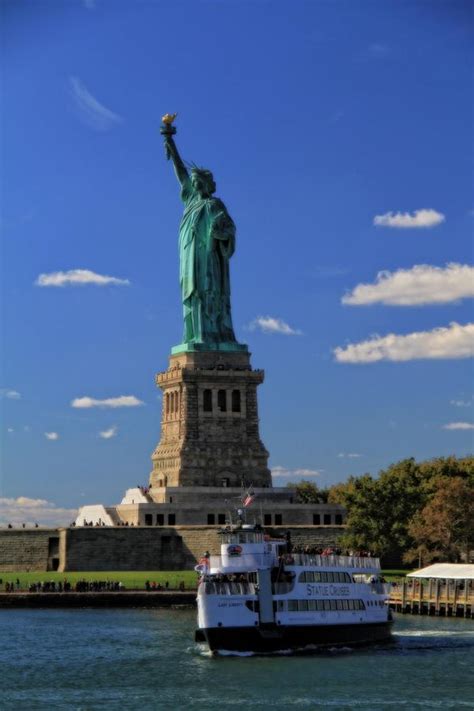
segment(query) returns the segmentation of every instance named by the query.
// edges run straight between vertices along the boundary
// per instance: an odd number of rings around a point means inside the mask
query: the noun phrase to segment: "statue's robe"
[[[215,197],[202,198],[192,185],[191,180],[187,179],[183,184],[181,194],[185,207],[179,230],[180,277],[184,317],[184,334],[183,341],[187,343],[210,343],[236,342],[231,317],[230,296],[229,261],[235,249],[235,226],[222,201]]]

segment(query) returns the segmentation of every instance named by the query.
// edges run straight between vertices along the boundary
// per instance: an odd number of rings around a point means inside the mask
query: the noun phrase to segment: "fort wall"
[[[172,527],[97,527],[50,529],[0,529],[0,571],[35,571],[42,572],[50,570],[73,571],[183,570],[192,568],[206,551],[215,554],[220,553],[219,526],[176,526]],[[328,546],[335,545],[344,528],[343,526],[303,526],[285,527],[274,526],[269,532],[278,537],[284,537],[289,530],[294,545]]]

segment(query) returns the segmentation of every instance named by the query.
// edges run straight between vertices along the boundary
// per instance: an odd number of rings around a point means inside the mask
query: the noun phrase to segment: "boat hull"
[[[391,636],[391,621],[379,623],[358,624],[291,626],[275,625],[247,627],[221,627],[202,629],[197,630],[196,641],[206,641],[211,651],[223,650],[241,652],[266,652],[301,649],[310,646],[319,648],[353,646],[359,646],[388,641]]]

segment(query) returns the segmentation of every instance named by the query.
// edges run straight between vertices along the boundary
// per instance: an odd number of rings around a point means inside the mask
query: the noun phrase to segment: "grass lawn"
[[[27,589],[32,582],[57,582],[67,580],[73,585],[79,580],[98,581],[111,581],[122,582],[126,589],[145,589],[145,581],[160,583],[164,587],[167,580],[172,591],[178,589],[180,583],[184,582],[185,590],[196,590],[199,575],[194,571],[186,570],[184,571],[106,571],[70,572],[61,573],[57,572],[31,572],[21,571],[4,573],[0,572],[0,591],[4,590],[5,583],[15,582],[19,579],[21,589]],[[411,570],[394,569],[389,569],[381,571],[388,582],[400,581]]]
[[[382,572],[383,575],[388,582],[393,582],[398,581],[406,577],[407,574],[413,571],[413,569],[384,569]]]
[[[185,590],[193,590],[197,588],[198,574],[194,571],[117,571],[57,572],[30,572],[21,571],[4,573],[0,572],[0,591],[4,591],[5,582],[11,583],[19,579],[21,589],[27,589],[32,582],[57,582],[66,580],[73,585],[79,580],[96,581],[111,581],[122,582],[126,589],[137,589],[144,590],[146,581],[159,583],[164,587],[167,580],[171,589],[177,590],[180,583],[184,582]]]

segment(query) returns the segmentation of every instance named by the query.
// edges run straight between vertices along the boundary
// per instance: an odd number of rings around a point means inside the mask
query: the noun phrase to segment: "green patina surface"
[[[233,329],[231,313],[229,262],[235,250],[235,225],[223,202],[214,195],[216,187],[212,173],[208,169],[193,167],[190,174],[180,156],[173,138],[175,128],[165,124],[161,129],[165,144],[166,156],[172,160],[177,178],[181,186],[181,198],[184,204],[184,210],[179,229],[179,245],[180,279],[184,323],[183,342],[171,350],[173,354],[192,351],[247,351],[247,345],[237,343]]]

